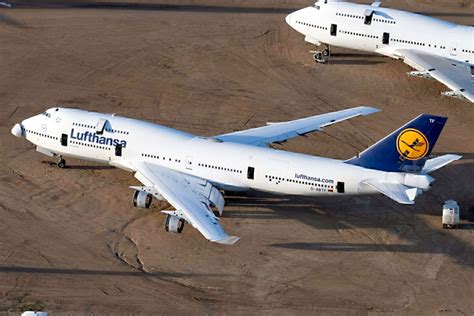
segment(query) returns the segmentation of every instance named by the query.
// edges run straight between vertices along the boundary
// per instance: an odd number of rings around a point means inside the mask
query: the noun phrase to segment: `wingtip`
[[[240,238],[241,237],[232,236],[228,236],[222,239],[216,240],[214,240],[212,241],[218,243],[223,244],[232,245],[236,243]]]
[[[367,111],[363,114],[367,115],[375,113],[383,111],[382,110],[371,106],[363,105],[360,107],[362,108]]]

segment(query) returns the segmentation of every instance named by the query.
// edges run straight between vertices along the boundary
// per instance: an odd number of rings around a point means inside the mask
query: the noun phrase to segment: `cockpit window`
[[[41,113],[41,114],[49,118],[51,117],[51,114],[46,112],[45,112]]]
[[[319,10],[320,8],[320,7],[316,2],[315,4],[314,2],[313,7]]]

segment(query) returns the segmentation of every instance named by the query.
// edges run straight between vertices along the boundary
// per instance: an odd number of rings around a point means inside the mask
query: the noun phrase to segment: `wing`
[[[213,242],[225,244],[233,244],[240,238],[227,235],[220,224],[219,219],[215,216],[210,208],[211,205],[215,205],[219,208],[223,208],[224,201],[222,196],[218,190],[206,181],[160,166],[144,162],[137,162],[133,164],[136,170],[135,177],[148,187],[155,188],[151,192],[156,196],[165,198],[176,210],[175,214],[184,219],[200,232],[205,238]]]
[[[450,88],[452,91],[443,93],[443,95],[454,97],[463,97],[474,103],[474,87],[471,66],[466,63],[455,61],[445,58],[413,50],[402,49],[397,50],[403,57],[405,63],[418,70],[420,72],[413,72],[412,75],[428,78],[433,78]]]
[[[368,115],[380,111],[380,110],[371,107],[362,106],[335,112],[295,120],[286,122],[274,123],[267,123],[267,126],[260,127],[221,135],[214,137],[226,142],[232,142],[260,146],[266,146],[271,143],[279,142],[283,142],[289,139],[304,135],[317,130],[320,131],[325,127],[354,117]]]

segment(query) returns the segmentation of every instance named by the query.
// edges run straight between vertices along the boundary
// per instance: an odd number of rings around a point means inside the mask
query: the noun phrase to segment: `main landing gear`
[[[59,156],[60,158],[58,162],[57,161],[57,166],[61,169],[65,168],[66,166],[66,161],[61,157],[63,156]]]
[[[322,63],[328,63],[330,60],[331,54],[331,50],[329,45],[326,45],[326,49],[325,49],[322,51],[311,51],[309,52],[313,53],[313,58],[315,62]]]

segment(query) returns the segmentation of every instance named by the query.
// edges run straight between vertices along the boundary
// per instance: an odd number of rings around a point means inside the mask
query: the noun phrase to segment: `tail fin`
[[[424,114],[419,116],[402,127],[367,149],[357,156],[347,161],[347,163],[367,168],[390,172],[421,172],[448,118],[432,115]]]

